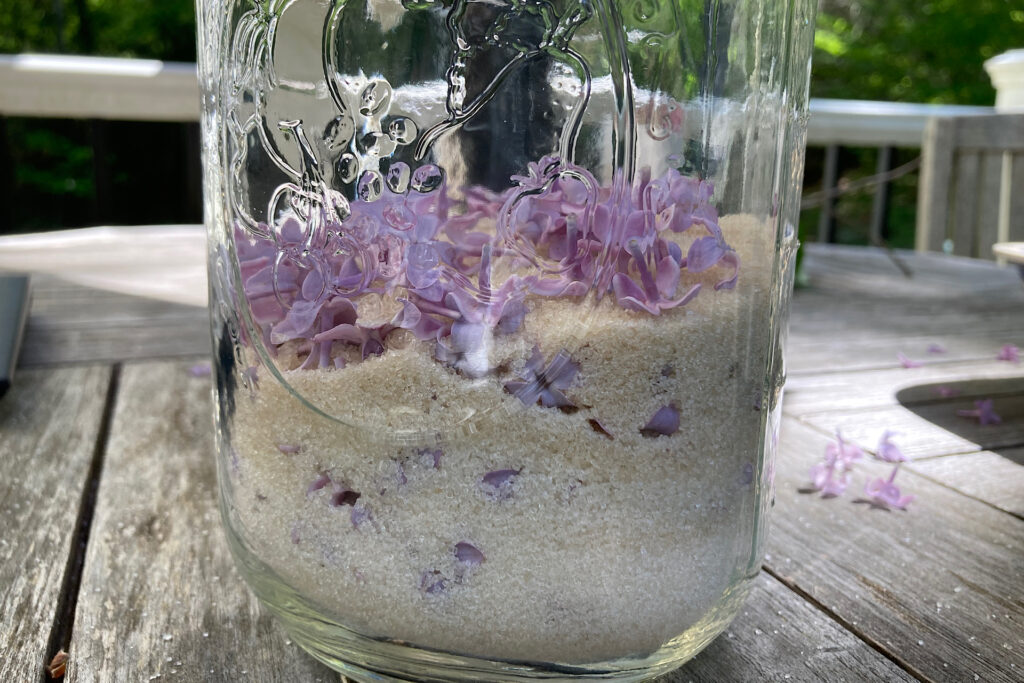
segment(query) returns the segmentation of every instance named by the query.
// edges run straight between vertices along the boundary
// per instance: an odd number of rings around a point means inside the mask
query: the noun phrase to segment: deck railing
[[[67,118],[196,122],[199,117],[199,95],[195,64],[150,60],[20,54],[0,56],[0,116],[25,116]],[[811,99],[808,129],[808,146],[825,147],[822,208],[818,233],[819,241],[834,242],[834,203],[837,195],[839,149],[843,146],[874,147],[879,149],[873,217],[869,237],[872,241],[882,241],[888,208],[889,176],[894,148],[920,148],[927,120],[931,117],[989,114],[995,111],[990,107],[916,104],[834,99]]]

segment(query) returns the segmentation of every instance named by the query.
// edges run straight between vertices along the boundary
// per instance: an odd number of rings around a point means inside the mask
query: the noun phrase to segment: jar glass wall
[[[710,641],[734,616],[761,562],[784,369],[780,351],[791,284],[799,183],[802,171],[813,8],[811,0],[638,0],[631,2],[560,0],[199,0],[206,211],[209,233],[212,326],[216,359],[218,456],[222,511],[231,548],[248,583],[304,649],[359,680],[500,680],[542,678],[643,678],[678,666]]]

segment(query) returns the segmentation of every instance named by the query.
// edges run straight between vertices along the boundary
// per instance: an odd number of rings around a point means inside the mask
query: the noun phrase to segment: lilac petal
[[[598,419],[594,418],[588,419],[588,423],[594,431],[604,435],[607,439],[614,439],[614,437],[602,423]]]
[[[666,256],[658,262],[656,269],[656,282],[659,293],[666,298],[670,298],[674,295],[679,283],[681,270],[678,262],[670,256]]]
[[[669,404],[657,410],[646,425],[640,430],[641,434],[646,437],[668,436],[677,432],[680,426],[680,413],[674,404]]]
[[[327,484],[331,483],[331,479],[327,473],[320,473],[316,479],[309,485],[306,492],[307,496],[319,490],[324,488]]]
[[[271,342],[275,344],[282,344],[290,340],[307,336],[325,302],[296,301],[281,322],[274,326],[271,331]]]
[[[715,284],[714,288],[716,291],[724,289],[729,290],[733,289],[738,279],[740,263],[738,254],[732,250],[728,250],[722,258],[720,263],[733,267],[733,273],[731,277],[722,280]]]
[[[702,272],[718,264],[726,252],[723,243],[714,237],[701,237],[692,243],[687,253],[686,264],[687,270],[694,273]]]
[[[284,454],[294,454],[298,453],[301,449],[300,445],[290,444],[278,444],[277,447],[280,452]]]
[[[645,293],[633,280],[623,273],[616,273],[612,279],[613,289],[619,304],[628,310],[649,312],[654,315],[660,314],[660,308],[647,302]]]
[[[658,303],[659,310],[668,310],[687,303],[697,296],[701,289],[701,284],[698,283],[689,289],[683,296],[676,300],[672,301],[663,301]]]
[[[482,478],[482,482],[486,485],[496,488],[499,488],[509,483],[519,474],[520,470],[510,469],[504,469],[487,472]]]
[[[188,374],[192,377],[196,378],[209,377],[212,373],[212,368],[210,362],[202,362],[204,363],[199,363],[192,366],[188,369]]]
[[[943,354],[947,352],[947,350],[942,344],[936,343],[930,343],[927,348],[927,352],[931,354]]]
[[[430,570],[424,572],[421,576],[420,589],[423,593],[434,595],[446,591],[448,581],[443,576],[439,570]]]
[[[902,452],[896,444],[892,443],[890,439],[894,434],[892,431],[886,430],[880,440],[876,452],[879,458],[888,462],[902,462],[908,460]]]
[[[897,352],[897,358],[902,367],[908,369],[922,367],[923,363],[919,361],[911,360],[901,352]]]
[[[1016,364],[1020,362],[1020,349],[1016,346],[1011,344],[1007,344],[1002,346],[999,353],[996,358],[997,360],[1011,362]]]
[[[434,469],[440,469],[441,465],[441,461],[443,454],[443,450],[439,449],[422,449],[417,453],[423,458],[425,458],[427,463]]]
[[[512,334],[518,330],[524,320],[526,312],[526,306],[522,301],[516,300],[506,305],[496,327],[496,333],[503,335],[507,335]]]
[[[366,331],[362,328],[356,325],[344,323],[313,336],[312,341],[316,343],[321,343],[327,341],[343,341],[355,344],[363,344],[366,338]]]
[[[579,370],[579,364],[573,361],[567,352],[563,350],[558,353],[544,372],[544,376],[547,382],[552,386],[558,389],[567,389],[571,384]]]
[[[301,289],[302,297],[308,301],[315,301],[325,292],[325,281],[319,270],[313,269],[306,276],[303,281]]]
[[[358,529],[363,524],[372,519],[372,515],[369,509],[360,504],[353,504],[350,513],[350,520],[353,526]]]
[[[467,542],[460,542],[455,545],[454,552],[456,559],[462,563],[471,566],[478,566],[486,560],[485,556],[478,548]]]

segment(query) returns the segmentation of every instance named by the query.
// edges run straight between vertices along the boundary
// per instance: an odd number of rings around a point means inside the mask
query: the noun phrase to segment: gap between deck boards
[[[44,665],[40,673],[40,682],[45,683],[51,680],[45,667],[60,650],[69,650],[87,546],[114,413],[120,381],[122,363],[115,363],[111,368],[100,424],[78,510],[74,530],[70,540],[67,560],[63,579],[46,648]]]

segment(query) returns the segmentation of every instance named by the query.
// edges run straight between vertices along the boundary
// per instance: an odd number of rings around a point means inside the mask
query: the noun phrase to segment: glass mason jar
[[[221,504],[228,537],[243,576],[302,648],[357,680],[641,679],[670,670],[694,655],[733,619],[761,563],[784,370],[780,350],[790,293],[804,140],[814,2],[807,0],[199,0],[200,66]]]

